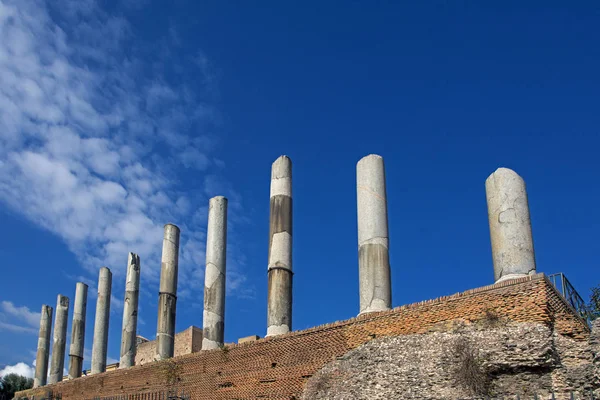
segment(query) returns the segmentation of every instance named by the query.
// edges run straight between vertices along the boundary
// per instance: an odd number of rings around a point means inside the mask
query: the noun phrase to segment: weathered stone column
[[[517,173],[507,168],[499,168],[487,178],[485,185],[487,202],[495,280],[497,282],[509,279],[535,274],[536,268],[529,209],[525,183]]]
[[[68,375],[69,379],[81,377],[82,371],[84,351],[85,327],[88,285],[79,281],[76,286],[75,300],[73,310],[73,315],[71,339],[71,343],[69,353],[69,358],[70,358]]]
[[[204,298],[202,350],[214,349],[223,346],[224,340],[225,285],[226,281],[226,247],[227,225],[227,208],[228,200],[221,195],[210,199],[209,204],[207,235]]]
[[[41,311],[40,327],[39,332],[36,360],[36,365],[34,383],[34,388],[46,385],[48,369],[48,365],[50,345],[50,337],[52,326],[52,316],[53,308],[47,305],[43,305]]]
[[[66,344],[66,337],[68,320],[69,298],[59,294],[57,300],[53,338],[53,345],[51,361],[50,365],[49,384],[53,384],[62,381],[63,375]]]
[[[268,274],[268,319],[267,336],[279,335],[289,332],[292,328],[292,280],[293,276],[292,267],[292,166],[290,158],[286,156],[281,156],[272,164],[270,196],[270,232]]]
[[[106,366],[107,350],[109,326],[112,276],[110,269],[106,267],[102,267],[99,272],[98,289],[94,330],[92,353],[91,374],[101,373],[106,371]]]
[[[391,309],[391,283],[389,257],[389,246],[387,204],[385,171],[383,157],[372,154],[361,159],[357,164],[357,207],[358,227],[360,306],[360,314],[387,310]]]
[[[140,260],[138,255],[130,252],[128,256],[128,262],[125,293],[123,316],[121,345],[120,352],[120,358],[119,369],[126,368],[135,365],[137,324],[139,293],[139,288],[141,267]]]
[[[162,252],[160,284],[158,314],[157,332],[156,359],[159,360],[173,357],[174,351],[174,340],[176,311],[178,268],[178,257],[179,249],[180,229],[171,223],[164,226],[164,235]]]

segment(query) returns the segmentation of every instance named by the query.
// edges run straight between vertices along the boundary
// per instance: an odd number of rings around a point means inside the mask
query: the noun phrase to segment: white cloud
[[[14,365],[9,365],[0,370],[0,377],[10,374],[15,374],[23,376],[29,378],[33,378],[35,373],[35,368],[23,362],[20,362]]]
[[[124,273],[128,251],[139,253],[144,267],[144,283],[157,284],[163,227],[166,222],[176,222],[181,228],[180,278],[182,294],[192,287],[201,287],[204,265],[204,227],[206,223],[202,210],[213,195],[229,195],[233,223],[242,221],[234,215],[241,210],[241,198],[221,179],[214,178],[209,169],[222,169],[222,162],[213,163],[217,139],[201,132],[218,120],[218,112],[205,101],[216,80],[211,74],[208,59],[203,55],[186,60],[169,48],[169,32],[157,51],[151,46],[138,46],[131,27],[125,19],[108,14],[93,1],[66,1],[0,0],[0,154],[0,202],[63,239],[95,282],[98,267],[108,266],[117,278]],[[193,168],[199,183],[206,177],[206,185],[189,192],[178,178],[181,172]],[[181,82],[190,81],[185,74],[203,76],[199,81],[206,94]],[[244,280],[241,265],[229,267],[235,286]],[[7,329],[11,322],[0,321],[0,328]],[[176,69],[177,79],[168,79]],[[119,307],[119,300],[113,299],[113,305]],[[245,262],[237,257],[237,264]]]
[[[25,306],[15,306],[11,301],[2,301],[0,304],[0,330],[38,334],[41,315],[41,312],[34,312]]]

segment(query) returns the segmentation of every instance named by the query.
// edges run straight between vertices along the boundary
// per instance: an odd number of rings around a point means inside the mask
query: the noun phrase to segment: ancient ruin
[[[228,202],[226,198],[222,196],[210,198],[207,230],[206,263],[205,272],[202,349],[207,350],[223,347],[224,341],[225,297],[226,270],[227,206]]]
[[[50,345],[50,340],[52,325],[52,318],[53,308],[47,305],[42,305],[38,342],[34,383],[34,387],[45,386],[47,379]]]
[[[389,259],[389,247],[387,201],[385,175],[383,157],[372,154],[361,159],[357,164],[357,206],[358,228],[359,264],[360,306],[360,314],[391,309],[391,283]]]
[[[52,355],[48,383],[53,384],[62,380],[63,374],[66,345],[66,339],[68,318],[69,298],[60,294],[57,296],[57,303],[55,315],[54,332],[53,338]]]
[[[267,312],[267,336],[279,335],[289,332],[292,328],[292,282],[293,278],[292,265],[292,163],[288,156],[281,156],[273,163],[271,173],[270,202],[269,248],[268,259],[268,289]]]
[[[141,267],[140,260],[138,255],[130,252],[128,255],[128,264],[127,268],[123,314],[122,331],[119,368],[127,368],[133,366],[135,362],[137,343],[136,344],[139,291]]]
[[[58,295],[50,385],[45,385],[53,308],[43,305],[37,356],[35,388],[16,394],[19,398],[104,399],[120,396],[151,399],[166,390],[185,391],[189,399],[232,399],[261,398],[270,399],[475,398],[501,396],[572,398],[570,393],[600,393],[600,322],[592,330],[587,316],[564,290],[560,291],[550,278],[536,270],[528,202],[523,179],[512,170],[500,167],[485,182],[495,283],[449,296],[392,308],[386,185],[383,157],[371,154],[361,159],[356,166],[357,198],[359,289],[360,309],[357,317],[299,331],[292,331],[292,169],[291,159],[282,155],[272,164],[268,263],[267,334],[264,339],[254,335],[239,339],[237,344],[224,344],[227,225],[227,199],[221,196],[210,198],[207,235],[203,330],[194,327],[175,335],[175,325],[180,229],[171,223],[164,228],[156,342],[136,337],[141,262],[136,254],[129,253],[121,344],[120,365],[105,366],[111,278],[107,267],[100,270],[91,376],[81,377],[88,286],[80,282],[76,287],[68,380],[60,380],[69,300]]]
[[[503,280],[529,275],[535,273],[536,268],[529,209],[527,195],[524,180],[515,172],[506,168],[499,168],[489,176],[485,183],[486,191],[495,280],[499,282]]]
[[[160,360],[173,357],[175,327],[177,292],[178,268],[180,230],[176,225],[168,224],[164,228],[164,233],[162,253],[160,282],[159,305],[157,328],[157,336],[156,359]]]
[[[99,272],[97,301],[94,330],[92,353],[91,373],[94,374],[105,372],[106,368],[109,323],[111,295],[112,275],[111,270],[103,266]]]
[[[83,365],[85,330],[85,324],[87,304],[87,296],[88,286],[84,283],[78,282],[76,286],[75,299],[73,314],[71,339],[71,343],[69,351],[69,369],[68,373],[69,379],[72,379],[81,377]]]

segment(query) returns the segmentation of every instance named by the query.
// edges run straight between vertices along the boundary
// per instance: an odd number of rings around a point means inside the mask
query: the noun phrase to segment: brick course
[[[299,399],[308,378],[327,363],[376,337],[425,333],[446,322],[458,319],[474,321],[484,318],[487,311],[494,311],[498,316],[517,322],[538,322],[553,328],[559,333],[581,341],[589,337],[589,327],[562,298],[542,273],[533,276],[507,281],[450,296],[399,307],[389,311],[367,314],[347,320],[242,344],[230,345],[220,349],[190,354],[158,362],[81,378],[19,393],[18,396],[44,395],[48,390],[61,395],[63,400],[80,399],[127,394],[140,394],[161,391],[169,388],[183,390],[195,399]]]

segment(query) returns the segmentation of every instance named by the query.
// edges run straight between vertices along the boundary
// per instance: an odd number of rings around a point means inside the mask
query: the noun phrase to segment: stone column
[[[53,345],[52,356],[50,365],[49,384],[53,384],[62,381],[63,375],[66,344],[66,337],[68,320],[69,298],[59,294],[57,300],[53,338]]]
[[[85,327],[87,300],[88,285],[78,281],[76,287],[75,300],[74,304],[71,339],[69,354],[70,361],[68,375],[69,379],[81,377],[82,371],[84,351]]]
[[[357,205],[359,260],[360,314],[387,310],[391,309],[391,283],[389,257],[389,246],[387,204],[385,171],[383,157],[372,154],[361,159],[357,164]]]
[[[203,327],[203,333],[202,350],[208,350],[222,347],[224,342],[224,323],[225,301],[226,265],[227,208],[228,200],[222,196],[217,196],[209,200],[209,208],[207,234],[205,279],[204,296]]]
[[[525,183],[517,173],[507,168],[499,168],[487,178],[485,185],[487,202],[495,281],[499,282],[505,280],[535,274],[536,267],[528,202]]]
[[[141,266],[139,256],[130,252],[128,256],[128,262],[124,303],[122,333],[119,368],[127,368],[135,365],[136,347],[137,320],[138,312],[139,288]]]
[[[286,156],[281,156],[272,164],[270,196],[270,219],[268,277],[268,319],[267,336],[279,335],[289,332],[292,328],[292,192],[292,167],[291,160]]]
[[[47,305],[42,305],[39,334],[36,361],[34,384],[34,388],[46,385],[47,378],[50,343],[50,337],[52,326],[52,316],[53,308]]]
[[[110,269],[106,267],[102,267],[99,272],[98,289],[94,330],[92,353],[91,374],[101,373],[106,371],[106,363],[109,325],[112,277]]]
[[[157,332],[156,359],[160,360],[173,357],[174,351],[174,338],[175,330],[177,281],[178,277],[178,261],[180,229],[171,223],[164,226],[164,235],[162,252],[160,284],[158,314]]]

